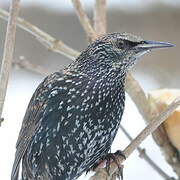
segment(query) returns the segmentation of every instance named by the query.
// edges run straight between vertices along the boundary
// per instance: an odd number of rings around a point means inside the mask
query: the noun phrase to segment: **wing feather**
[[[16,145],[16,149],[15,158],[12,170],[11,176],[11,180],[18,180],[20,163],[22,158],[24,154],[25,153],[30,141],[36,130],[39,127],[41,118],[43,113],[43,107],[45,106],[47,99],[47,95],[50,93],[52,84],[56,83],[60,77],[61,78],[63,74],[59,72],[57,72],[45,78],[43,82],[39,85],[32,97],[30,101],[23,120],[21,129],[18,138]]]

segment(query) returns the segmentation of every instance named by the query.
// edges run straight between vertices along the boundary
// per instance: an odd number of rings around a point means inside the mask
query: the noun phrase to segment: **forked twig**
[[[25,20],[21,18],[18,18],[17,21],[17,25],[21,28],[33,35],[38,41],[48,48],[48,49],[61,54],[73,60],[76,59],[73,57],[77,57],[79,54],[79,52],[73,49],[65,44],[61,41],[56,39],[47,33],[43,31],[36,26]],[[8,19],[9,13],[6,11],[0,8],[0,17],[6,20]]]

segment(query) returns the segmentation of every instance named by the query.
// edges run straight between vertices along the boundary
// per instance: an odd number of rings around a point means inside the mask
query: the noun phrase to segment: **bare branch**
[[[36,73],[47,76],[47,74],[48,76],[51,72],[39,65],[32,64],[31,62],[27,60],[23,57],[21,56],[19,60],[14,61],[12,65],[15,67],[16,67],[29,70]]]
[[[12,0],[12,2],[10,8],[10,15],[8,21],[6,36],[4,48],[4,50],[2,62],[0,74],[0,117],[1,119],[6,93],[7,87],[12,61],[14,49],[15,41],[16,27],[16,23],[20,7],[20,0]]]
[[[76,11],[77,17],[78,15],[79,20],[81,23],[84,29],[87,34],[88,38],[90,38],[90,40],[92,40],[96,39],[97,36],[93,28],[90,23],[90,21],[81,4],[80,0],[72,0],[72,2]]]
[[[18,26],[31,34],[36,37],[36,39],[50,50],[51,50],[58,53],[62,54],[67,57],[73,60],[79,55],[79,52],[71,48],[65,44],[61,41],[60,40],[56,40],[55,38],[51,36],[47,33],[43,31],[36,26],[21,18],[18,18],[17,20],[17,24]],[[8,19],[9,13],[6,11],[0,8],[0,17],[6,20]]]
[[[148,156],[145,149],[143,149],[139,146],[138,145],[137,149],[139,153],[139,157],[144,159],[154,170],[166,180],[168,180],[173,179],[167,175],[152,159]],[[130,141],[133,141],[133,139],[130,135],[122,125],[120,125],[120,128],[126,136]]]
[[[144,119],[146,123],[149,123],[154,117],[158,115],[158,112],[156,112],[151,108],[149,103],[143,90],[139,84],[129,73],[126,79],[126,91],[132,99],[136,105],[137,108]],[[163,152],[163,156],[164,155],[166,160],[168,163],[176,173],[178,176],[179,178],[180,176],[180,160],[177,151],[171,143],[168,138],[163,126],[161,126],[157,128],[155,132],[153,132],[153,137],[155,141],[160,147]]]
[[[168,108],[157,117],[153,119],[145,129],[139,133],[139,135],[127,146],[123,152],[126,157],[128,158],[131,153],[135,150],[146,137],[151,133],[164,121],[168,118],[180,104],[180,98],[178,99],[177,99],[172,103],[171,104]],[[109,172],[110,176],[109,177],[105,169],[98,169],[95,175],[90,178],[90,180],[101,180],[106,179],[103,177],[106,177],[107,180],[111,178],[112,175],[116,172],[118,168],[116,164],[117,163],[111,162],[111,164]],[[126,159],[124,159],[120,157],[117,159],[119,164],[120,164]]]
[[[94,28],[97,34],[97,35],[101,35],[106,33],[106,0],[96,0],[95,2],[94,17]]]

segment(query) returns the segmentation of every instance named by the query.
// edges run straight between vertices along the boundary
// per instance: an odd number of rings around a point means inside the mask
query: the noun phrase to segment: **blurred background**
[[[180,88],[180,83],[179,79],[180,75],[180,62],[179,58],[180,36],[180,0],[107,0],[107,22],[108,32],[129,32],[143,37],[144,39],[170,42],[176,45],[176,47],[163,50],[154,51],[150,54],[143,57],[132,71],[133,75],[140,83],[144,90],[148,93],[148,91],[159,88]],[[0,130],[0,140],[1,144],[0,153],[0,178],[4,180],[10,179],[10,175],[12,164],[14,159],[15,145],[23,117],[29,100],[37,86],[45,76],[23,69],[13,67],[11,72],[3,115],[5,119]],[[60,1],[54,0],[22,0],[21,7],[20,16],[54,37],[63,41],[70,46],[77,50],[81,51],[87,47],[87,38],[75,14],[71,1],[61,0]],[[30,34],[17,27],[16,45],[15,47],[14,60],[18,60],[23,57],[27,60],[34,64],[40,65],[50,72],[53,72],[63,68],[72,61],[58,54],[49,51]],[[148,179],[160,180],[162,179],[145,161],[140,159],[135,151],[125,163],[124,174],[124,180],[132,180],[137,179],[141,180]],[[127,95],[126,107],[122,122],[123,125],[134,138],[145,126],[145,124],[138,112],[135,106]],[[147,152],[155,161],[161,167],[170,175],[174,175],[171,169],[164,160],[159,149],[154,143],[150,136],[141,145],[147,149]],[[113,151],[119,149],[123,150],[129,142],[120,130],[113,144]],[[7,21],[0,19],[0,63],[2,58]],[[87,11],[90,18],[92,19],[93,13],[94,0],[82,0],[83,5]],[[0,7],[8,10],[10,2],[10,0],[0,0]],[[83,175],[80,179],[87,179],[88,176]]]

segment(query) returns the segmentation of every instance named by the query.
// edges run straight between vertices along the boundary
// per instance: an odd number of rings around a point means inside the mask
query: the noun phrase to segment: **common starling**
[[[94,165],[107,156],[119,126],[124,109],[125,95],[125,79],[127,72],[135,63],[137,58],[155,48],[171,47],[172,45],[168,43],[151,41],[145,41],[139,37],[126,33],[112,33],[103,36],[91,43],[80,55],[76,60],[61,72],[56,72],[46,77],[42,83],[38,87],[32,97],[28,106],[21,128],[16,146],[16,150],[15,159],[11,176],[11,180],[18,180],[20,164],[22,164],[22,180],[75,180],[84,172],[92,168]]]

